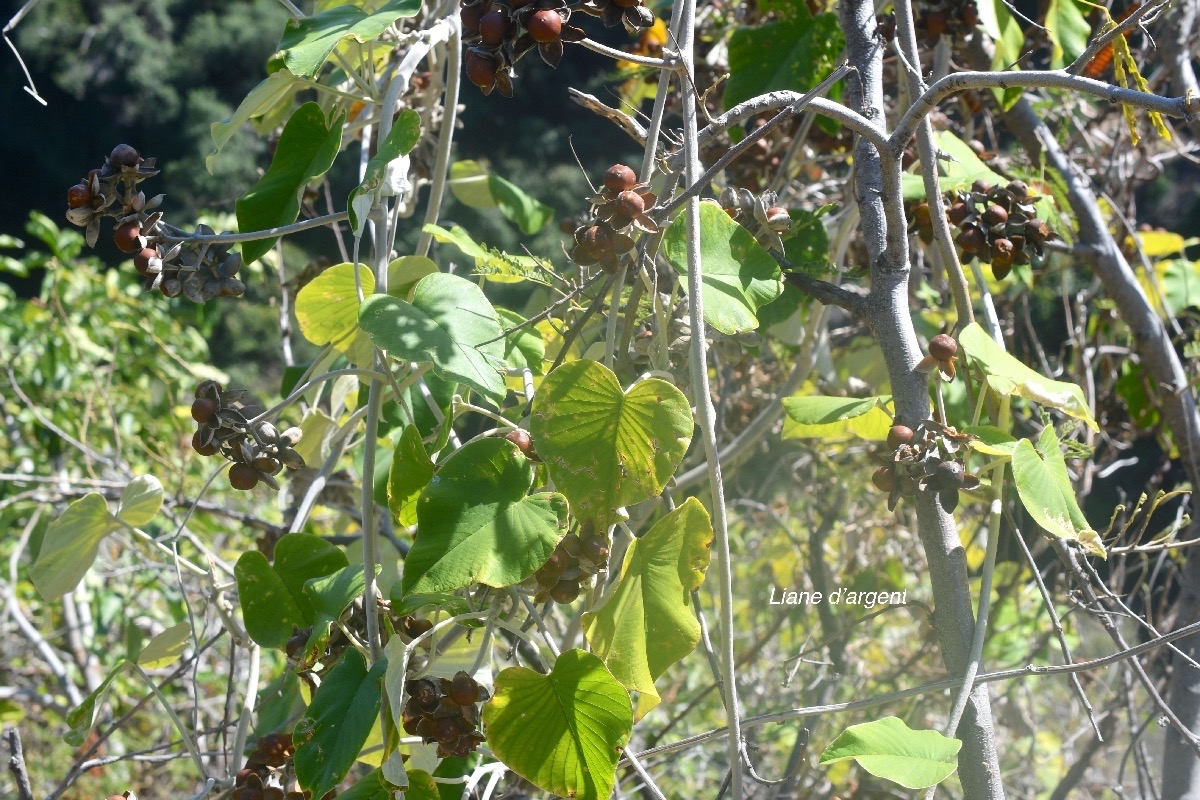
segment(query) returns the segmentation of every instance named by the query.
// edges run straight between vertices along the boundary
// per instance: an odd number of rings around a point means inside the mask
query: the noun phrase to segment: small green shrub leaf
[[[161,632],[147,643],[137,658],[138,665],[147,669],[156,669],[169,665],[180,658],[190,640],[191,632],[190,624],[186,622],[181,622]]]
[[[580,800],[608,800],[615,783],[615,767],[631,733],[633,718],[627,693],[596,656],[576,649],[561,653],[548,676],[523,667],[505,668],[495,679],[495,695],[484,708],[483,716],[488,742],[497,758],[515,772],[548,793]]]
[[[613,521],[615,509],[659,495],[690,445],[694,425],[688,401],[678,389],[660,378],[639,380],[624,392],[614,373],[597,362],[582,360],[562,364],[544,378],[534,400],[530,428],[534,443],[558,489],[565,494],[576,517],[593,519],[601,530]]]
[[[921,789],[936,785],[951,775],[957,768],[957,755],[961,747],[961,741],[948,738],[934,730],[912,730],[898,717],[885,717],[881,719],[848,727],[822,754],[820,764],[831,764],[853,758],[867,772],[910,789]]]
[[[396,19],[414,16],[420,9],[420,0],[391,0],[370,15],[354,3],[339,5],[307,18],[289,20],[279,46],[285,64],[294,75],[310,78],[314,76],[344,38],[351,37],[362,43],[380,36]]]
[[[308,580],[336,573],[349,565],[345,555],[335,547],[317,536],[295,533],[283,537],[276,545],[274,566],[268,563],[265,556],[257,550],[247,551],[239,558],[234,570],[247,632],[255,642],[265,647],[283,648],[291,637],[293,626],[303,628],[315,622],[315,611],[303,588]]]
[[[458,201],[471,208],[482,209],[498,208],[505,217],[517,225],[525,235],[532,235],[542,228],[554,216],[554,210],[529,195],[519,187],[498,175],[488,172],[484,166],[473,160],[463,160],[452,164],[449,185],[452,193]]]
[[[161,482],[153,475],[144,475],[134,478],[124,489],[119,503],[117,515],[125,523],[134,527],[144,526],[154,519],[162,505],[164,493]]]
[[[434,474],[434,467],[425,449],[420,432],[416,427],[411,425],[404,428],[394,450],[388,481],[388,503],[392,512],[402,525],[408,526],[417,523],[417,501],[422,490],[428,485]]]

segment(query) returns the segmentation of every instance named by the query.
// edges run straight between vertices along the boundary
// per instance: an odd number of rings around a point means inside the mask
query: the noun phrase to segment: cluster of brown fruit
[[[568,533],[559,542],[554,551],[542,567],[533,575],[532,582],[536,586],[535,603],[543,603],[549,600],[562,604],[569,604],[578,598],[584,585],[589,584],[599,571],[606,568],[610,551],[610,542],[605,532],[598,532],[593,524],[589,521],[584,523],[580,533]]]
[[[114,244],[123,252],[133,255],[134,267],[147,281],[147,290],[158,290],[168,297],[183,296],[199,305],[221,296],[241,296],[247,287],[236,277],[242,266],[241,254],[229,252],[229,246],[215,246],[185,235],[162,222],[162,213],[154,210],[164,200],[161,194],[149,199],[138,188],[139,182],[158,174],[153,158],[145,159],[131,145],[119,144],[110,153],[102,167],[90,170],[82,182],[69,188],[67,194],[68,209],[67,218],[72,224],[85,228],[85,240],[93,248],[98,240],[101,219],[112,216],[116,224],[113,234]],[[198,236],[213,235],[213,229],[200,225],[194,233]]]
[[[1009,274],[1013,265],[1030,263],[1034,257],[1041,259],[1044,255],[1042,245],[1056,236],[1045,221],[1038,219],[1035,203],[1039,198],[1031,194],[1028,185],[1016,179],[1003,186],[976,181],[970,189],[951,192],[948,197],[949,206],[946,212],[949,222],[959,229],[956,241],[965,260],[977,259],[990,265],[995,278],[1000,281]],[[932,223],[928,204],[923,203],[915,207],[912,216],[914,226],[922,240],[929,244],[932,240]]]
[[[234,790],[230,796],[230,800],[311,800],[311,791],[286,790],[286,784],[293,782],[287,774],[296,750],[290,733],[271,733],[261,738],[248,757],[244,767],[237,773]],[[336,790],[331,790],[321,800],[330,800],[336,796]]]
[[[954,38],[961,38],[972,32],[979,25],[979,9],[975,0],[936,0],[936,2],[923,4],[915,21],[915,29],[918,40],[931,47],[937,44],[938,40],[944,35]]]
[[[464,62],[467,77],[486,95],[497,89],[504,97],[512,97],[513,64],[536,47],[544,62],[554,69],[561,62],[565,42],[579,42],[587,37],[583,30],[568,24],[574,10],[599,17],[610,27],[621,22],[631,34],[654,25],[654,15],[644,6],[644,0],[586,0],[582,3],[570,3],[566,0],[510,0],[506,3],[489,0],[463,0],[459,9],[463,39],[469,47]]]
[[[791,229],[793,221],[787,209],[778,205],[778,197],[774,191],[766,191],[757,197],[749,190],[726,187],[719,196],[719,203],[730,217],[737,220],[753,234],[756,240],[766,249],[781,253],[785,250],[782,235]]]
[[[402,727],[408,735],[421,736],[426,743],[438,743],[437,756],[442,759],[451,756],[466,758],[485,738],[479,730],[480,715],[479,704],[490,698],[487,690],[481,686],[465,671],[458,671],[452,679],[427,677],[406,682],[406,691],[409,697],[403,708]]]
[[[622,258],[632,255],[636,243],[629,234],[635,229],[651,233],[657,232],[658,226],[649,213],[657,202],[657,196],[650,191],[647,184],[639,183],[636,172],[626,164],[615,164],[606,171],[602,180],[603,188],[590,198],[591,208],[589,223],[578,227],[574,232],[575,245],[570,256],[580,266],[598,266],[603,272],[612,273],[617,272]]]
[[[296,470],[305,466],[304,459],[294,449],[302,434],[300,427],[293,427],[281,432],[270,422],[257,419],[262,409],[246,404],[247,393],[243,390],[224,391],[216,381],[207,380],[197,386],[190,413],[198,428],[192,439],[192,448],[201,455],[208,456],[219,453],[233,462],[227,475],[232,488],[245,491],[253,489],[260,481],[277,490],[279,486],[273,477],[286,468]]]

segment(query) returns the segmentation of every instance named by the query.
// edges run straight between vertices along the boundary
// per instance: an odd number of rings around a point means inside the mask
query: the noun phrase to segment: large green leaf
[[[231,117],[221,122],[212,123],[210,133],[214,143],[214,149],[206,158],[206,168],[211,175],[216,158],[220,151],[239,130],[252,118],[264,114],[299,89],[302,85],[288,69],[279,69],[258,84],[241,102]]]
[[[110,533],[121,528],[123,523],[109,511],[103,496],[97,493],[88,493],[68,506],[65,512],[47,526],[37,559],[30,569],[30,576],[38,592],[44,600],[55,600],[75,588],[91,566],[97,556],[100,542]]]
[[[134,478],[124,489],[118,506],[117,516],[128,525],[135,527],[144,526],[154,519],[162,505],[164,492],[161,482],[153,475],[142,475]]]
[[[405,427],[395,448],[389,472],[388,487],[388,502],[390,509],[403,526],[413,525],[417,520],[417,500],[422,490],[428,485],[434,474],[434,467],[428,456],[417,428],[411,425]]]
[[[495,679],[495,697],[484,707],[483,716],[488,742],[495,756],[512,770],[544,791],[578,800],[608,800],[615,783],[615,767],[631,733],[633,718],[626,692],[595,655],[572,649],[559,655],[550,674],[543,675],[522,666],[505,669]]]
[[[311,791],[313,797],[322,797],[344,779],[378,720],[382,695],[382,680],[388,661],[382,658],[368,671],[363,657],[355,648],[347,648],[340,661],[321,682],[304,717],[297,722],[293,734],[296,749],[294,762],[296,777],[302,789]]]
[[[340,263],[327,268],[297,292],[295,304],[295,313],[301,333],[310,343],[320,346],[332,344],[344,353],[351,349],[358,329],[359,301],[352,263]],[[367,266],[360,264],[358,270],[364,297],[373,295],[375,287],[374,275]]]
[[[661,702],[654,681],[676,662],[692,651],[700,640],[701,630],[690,600],[691,592],[701,586],[709,563],[713,531],[709,515],[698,499],[691,497],[656,523],[645,535],[631,543],[618,584],[597,609],[583,616],[583,626],[593,651],[626,688],[640,692],[637,714],[639,718]]]
[[[1091,27],[1075,0],[1049,0],[1045,20],[1045,29],[1051,44],[1051,69],[1060,69],[1085,51],[1091,36]]]
[[[1017,395],[1040,405],[1056,409],[1087,424],[1095,430],[1099,428],[1091,414],[1082,390],[1077,384],[1058,381],[1044,377],[1006,352],[976,323],[971,323],[961,332],[958,342],[968,363],[983,374],[989,387],[999,395]]]
[[[344,38],[353,37],[361,43],[379,37],[397,18],[414,16],[420,9],[420,0],[391,0],[369,15],[353,2],[337,6],[300,20],[292,19],[288,23],[279,45],[285,64],[293,74],[304,77],[313,77]]]
[[[961,747],[961,741],[948,738],[933,730],[912,730],[898,717],[885,717],[880,719],[848,727],[821,755],[820,763],[827,765],[853,758],[867,772],[911,789],[921,789],[936,785],[951,775],[957,769],[957,755]]]
[[[513,331],[506,334],[504,341],[505,360],[510,369],[521,369],[528,368],[534,376],[543,374],[544,368],[543,363],[546,354],[544,341],[534,326],[527,324],[525,319],[516,313],[504,308],[496,308],[498,319],[506,331]]]
[[[454,275],[439,273],[422,278],[416,285],[411,303],[390,296],[378,295],[368,298],[360,313],[359,326],[371,336],[375,344],[393,357],[405,361],[430,362],[439,375],[468,385],[495,402],[502,401],[507,391],[500,371],[504,368],[504,346],[501,329],[494,309],[477,285]]]
[[[269,229],[290,224],[296,220],[300,207],[300,194],[307,183],[324,174],[332,164],[339,150],[345,112],[327,125],[324,111],[316,102],[308,102],[296,109],[282,131],[270,167],[258,182],[236,205],[239,229],[244,232]],[[247,263],[254,262],[274,246],[276,237],[244,243],[242,247],[243,260]]]
[[[534,399],[530,428],[536,447],[558,489],[565,494],[576,517],[593,519],[601,530],[613,521],[615,509],[658,496],[675,471],[690,443],[694,425],[687,399],[678,389],[661,378],[641,379],[624,392],[614,373],[597,362],[582,360],[562,364],[544,378]]]
[[[731,335],[758,328],[757,310],[780,296],[783,287],[781,269],[767,251],[758,243],[747,229],[733,221],[717,203],[703,202],[700,206],[700,240],[704,314],[705,322],[720,332]],[[687,215],[681,215],[669,226],[664,239],[664,254],[673,267],[682,274],[687,275]]]
[[[255,642],[265,647],[283,648],[291,637],[293,627],[305,627],[313,623],[316,613],[304,589],[305,583],[311,579],[329,575],[347,567],[348,562],[343,552],[317,536],[295,533],[283,537],[276,545],[274,566],[270,565],[263,554],[256,550],[247,551],[239,558],[234,570],[247,632]]]
[[[1028,439],[1018,441],[1012,455],[1012,470],[1019,497],[1032,518],[1050,534],[1063,539],[1078,542],[1085,550],[1105,558],[1106,552],[1098,533],[1092,529],[1077,502],[1058,437],[1050,424],[1043,429],[1036,446]]]
[[[417,505],[418,533],[404,564],[403,584],[405,595],[414,592],[449,592],[477,582],[498,588],[518,583],[529,577],[548,559],[561,537],[567,514],[565,498],[555,493],[526,494],[533,482],[534,468],[511,441],[491,436],[464,446],[447,459],[430,485],[422,493]]]
[[[844,41],[835,13],[822,13],[812,17],[803,3],[794,2],[780,7],[777,22],[735,29],[729,40],[729,79],[725,92],[724,102],[727,109],[748,99],[773,90],[803,91],[805,87],[811,87],[835,68]]]
[[[478,162],[471,160],[463,160],[452,164],[449,185],[456,199],[469,207],[479,209],[498,208],[505,217],[519,226],[523,234],[531,235],[541,229],[554,215],[553,209],[530,196],[519,187],[498,175],[490,173]]]
[[[419,140],[421,129],[420,115],[412,109],[406,109],[395,121],[387,136],[379,146],[375,155],[369,160],[362,182],[351,191],[346,203],[352,230],[356,236],[360,235],[365,225],[367,214],[381,192],[389,165],[398,158],[411,152]]]
[[[393,792],[384,779],[381,769],[375,769],[358,779],[349,789],[339,792],[337,796],[340,800],[392,800]],[[410,786],[410,790],[405,795],[406,800],[419,800],[420,796],[412,791]],[[409,773],[409,778],[413,778],[413,773]]]

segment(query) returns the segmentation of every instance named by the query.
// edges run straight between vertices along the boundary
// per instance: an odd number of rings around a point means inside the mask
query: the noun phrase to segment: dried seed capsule
[[[898,424],[892,427],[889,431],[887,437],[887,443],[888,447],[894,450],[903,444],[909,444],[913,439],[915,435],[914,431],[907,426]]]
[[[956,355],[958,348],[957,342],[949,334],[940,334],[933,337],[930,342],[929,350],[929,354],[940,361],[948,360]]]
[[[216,454],[219,448],[215,438],[205,444],[200,432],[198,431],[192,436],[191,446],[197,453],[203,456],[210,456]]]
[[[91,202],[93,198],[93,194],[89,186],[82,184],[76,184],[68,189],[67,198],[68,206],[73,209],[88,206]]]
[[[111,152],[109,156],[109,161],[112,166],[116,168],[129,167],[135,167],[142,159],[139,152],[131,146],[126,144],[118,144]]]
[[[482,17],[483,7],[483,3],[477,3],[460,8],[460,19],[463,37],[467,39],[480,35],[480,22]]]
[[[556,11],[548,9],[544,9],[536,12],[530,17],[526,25],[529,35],[536,43],[547,43],[557,41],[561,33],[563,22],[562,16]]]
[[[142,246],[139,238],[141,234],[141,230],[138,222],[130,221],[119,226],[114,230],[113,237],[114,244],[122,251],[126,253],[131,253],[141,250]]]
[[[986,237],[980,229],[973,225],[964,228],[957,238],[956,241],[962,248],[965,255],[975,255],[982,251],[986,243]]]
[[[150,271],[150,260],[158,257],[157,249],[147,247],[138,252],[133,259],[135,268],[139,273],[145,277],[150,277],[152,273]]]
[[[947,212],[947,217],[952,224],[959,225],[971,214],[971,208],[965,203],[959,202],[952,205]]]
[[[521,453],[527,457],[534,456],[533,444],[529,432],[524,429],[518,428],[508,432],[504,438],[513,443],[519,449]]]
[[[1027,239],[1035,244],[1041,244],[1049,240],[1053,235],[1049,227],[1044,221],[1037,219],[1026,221],[1024,228],[1024,232]]]
[[[217,403],[206,397],[198,397],[192,403],[190,412],[193,419],[197,422],[202,424],[208,422],[217,411]]]
[[[896,480],[894,472],[891,468],[885,466],[877,469],[872,477],[872,482],[876,488],[885,493],[889,494],[896,488]]]
[[[475,85],[485,92],[490,92],[495,86],[497,81],[496,74],[499,64],[498,60],[492,56],[469,50],[465,60],[466,73],[469,80]]]
[[[556,584],[550,591],[550,597],[556,602],[562,604],[566,604],[574,601],[580,595],[580,585],[578,580],[563,580]]]
[[[253,489],[258,484],[259,480],[258,475],[252,466],[242,463],[234,463],[229,470],[228,478],[232,488],[242,491],[248,491]]]
[[[630,167],[623,164],[615,164],[606,171],[603,178],[603,182],[606,188],[612,191],[619,192],[631,189],[637,184],[637,175]]]
[[[993,204],[986,209],[981,218],[984,223],[990,226],[1001,224],[1008,220],[1008,213],[1003,207]]]
[[[643,198],[637,192],[630,190],[619,192],[614,202],[614,206],[619,214],[632,219],[642,214],[645,209],[645,204]]]
[[[509,22],[507,14],[500,10],[494,10],[480,16],[479,25],[479,32],[484,44],[491,46],[498,46],[505,38],[509,29]]]
[[[461,706],[471,705],[478,701],[479,687],[473,678],[464,671],[458,671],[451,681],[447,694],[451,700]]]

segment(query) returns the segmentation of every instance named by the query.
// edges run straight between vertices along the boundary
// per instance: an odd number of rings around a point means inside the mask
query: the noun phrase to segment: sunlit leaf
[[[362,43],[378,37],[398,18],[414,16],[420,9],[420,0],[391,0],[369,15],[354,2],[336,6],[309,17],[289,20],[279,45],[286,65],[296,76],[313,77],[343,39],[349,36]]]
[[[1106,558],[1106,552],[1098,533],[1091,527],[1078,504],[1058,438],[1052,426],[1048,425],[1043,429],[1036,446],[1029,439],[1020,439],[1013,452],[1011,464],[1015,483],[1021,501],[1032,518],[1050,534],[1062,539],[1078,542],[1087,552]]]
[[[144,526],[154,519],[162,505],[164,493],[161,482],[152,475],[142,475],[133,479],[124,489],[119,503],[117,515],[124,522],[134,527]]]
[[[98,554],[100,542],[110,533],[122,527],[122,522],[110,513],[102,495],[93,492],[85,495],[68,506],[65,512],[48,525],[36,562],[30,567],[29,573],[35,587],[44,600],[54,600],[75,588],[91,566]]]
[[[142,650],[137,659],[138,665],[148,669],[156,669],[169,665],[180,658],[190,641],[191,633],[190,623],[181,622],[163,631],[153,638]]]
[[[362,196],[371,197],[382,188],[388,169],[399,159],[410,152],[420,139],[421,129],[420,115],[412,109],[405,109],[395,121],[388,134],[369,161],[362,182],[348,195],[347,206],[352,232],[357,236],[361,234],[366,222],[365,216],[359,214],[356,199]]]
[[[389,472],[388,489],[388,502],[390,509],[402,525],[408,526],[417,523],[417,500],[422,490],[428,485],[434,474],[434,467],[423,445],[420,433],[414,426],[407,426],[403,430],[395,448]]]
[[[820,763],[825,765],[853,759],[867,772],[910,789],[921,789],[936,785],[947,778],[956,770],[961,741],[948,738],[933,730],[912,730],[898,717],[885,717],[881,719],[848,727],[821,755]]]

